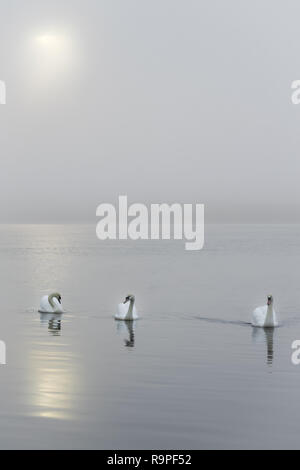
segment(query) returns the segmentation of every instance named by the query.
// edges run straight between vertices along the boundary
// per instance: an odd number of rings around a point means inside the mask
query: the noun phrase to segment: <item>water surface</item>
[[[205,250],[198,252],[185,252],[183,242],[101,242],[96,239],[94,226],[1,226],[0,231],[1,282],[2,292],[0,338],[7,343],[7,366],[0,366],[0,448],[93,448],[114,449],[197,448],[299,448],[300,418],[300,368],[291,364],[291,342],[300,338],[300,305],[299,282],[300,226],[207,226]],[[268,293],[273,293],[276,309],[280,311],[282,326],[274,331],[255,330],[249,324],[253,308],[264,303]],[[117,303],[130,293],[135,294],[142,319],[132,325],[121,324],[113,319]],[[52,291],[60,291],[67,313],[61,317],[44,316],[37,313],[40,297]]]

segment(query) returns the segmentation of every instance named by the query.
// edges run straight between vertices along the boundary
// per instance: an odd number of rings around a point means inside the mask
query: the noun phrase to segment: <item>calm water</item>
[[[7,366],[0,366],[0,448],[88,448],[120,449],[157,448],[299,448],[300,418],[300,367],[291,365],[291,342],[300,338],[300,226],[212,226],[206,228],[206,247],[202,252],[186,252],[182,242],[100,242],[95,238],[95,226],[1,226],[0,231],[0,281],[2,294],[0,339],[7,343]],[[276,309],[281,312],[282,327],[267,334],[248,325],[253,307],[263,304],[268,293],[273,293]],[[135,294],[141,318],[132,328],[113,319],[117,305],[129,293]],[[41,296],[56,290],[61,292],[67,313],[61,318],[41,317],[37,310]]]

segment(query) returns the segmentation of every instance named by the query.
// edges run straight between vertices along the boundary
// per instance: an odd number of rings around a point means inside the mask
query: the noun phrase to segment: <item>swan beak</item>
[[[123,303],[126,304],[129,300],[127,297]]]

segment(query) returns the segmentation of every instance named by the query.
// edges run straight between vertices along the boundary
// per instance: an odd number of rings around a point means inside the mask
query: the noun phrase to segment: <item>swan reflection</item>
[[[135,345],[135,337],[136,321],[117,321],[117,330],[118,334],[124,335],[127,334],[129,338],[124,339],[125,346],[128,347],[133,348]]]
[[[267,346],[267,363],[270,367],[273,363],[274,355],[274,337],[275,329],[273,328],[253,328],[252,335],[252,339],[255,344],[265,342]]]
[[[61,324],[62,314],[61,314],[40,313],[40,321],[42,326],[47,326],[50,334],[54,336],[60,336],[61,334]]]

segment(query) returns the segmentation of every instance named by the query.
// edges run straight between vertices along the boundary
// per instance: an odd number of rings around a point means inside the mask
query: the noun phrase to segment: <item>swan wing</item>
[[[254,310],[252,316],[252,325],[255,326],[262,326],[264,325],[267,313],[267,306],[261,306],[263,307],[259,307]]]
[[[63,307],[62,306],[56,298],[53,299],[53,303],[55,304],[55,309],[53,309],[53,308],[49,302],[48,296],[46,295],[41,299],[39,311],[41,313],[64,313]]]
[[[129,305],[127,304],[121,303],[118,305],[117,314],[115,316],[116,319],[123,319],[125,318],[128,311]]]
[[[128,312],[130,306],[129,302],[125,304],[124,303],[120,303],[118,306],[118,310],[116,316],[115,314],[115,319],[125,320],[123,319],[125,319]],[[132,312],[133,319],[138,319],[138,314],[135,305],[133,307],[133,314]]]
[[[40,304],[39,312],[44,313],[53,313],[53,309],[50,304],[47,295],[46,295],[42,297]]]

